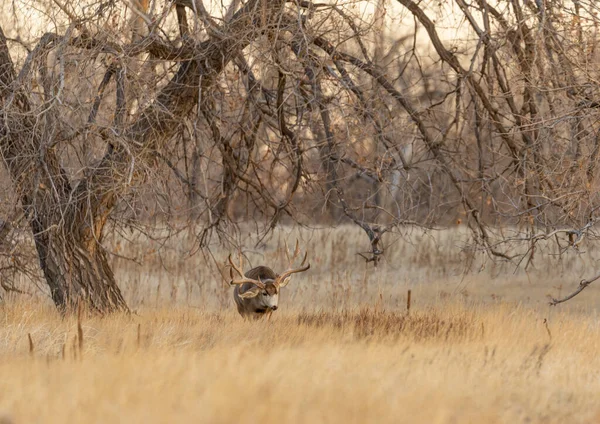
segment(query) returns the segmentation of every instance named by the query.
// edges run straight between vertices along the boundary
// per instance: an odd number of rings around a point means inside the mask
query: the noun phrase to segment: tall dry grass
[[[129,316],[61,318],[47,301],[40,297],[12,296],[0,305],[0,423],[105,422],[149,423],[160,422],[268,423],[272,422],[383,423],[530,423],[600,422],[600,408],[595,395],[600,387],[600,336],[597,291],[592,287],[573,303],[555,309],[547,306],[545,296],[572,288],[580,274],[593,271],[593,251],[582,257],[568,257],[559,262],[541,258],[534,270],[526,273],[459,252],[460,230],[431,235],[413,233],[407,242],[399,243],[375,273],[358,260],[359,234],[347,229],[324,232],[282,231],[247,255],[254,266],[261,262],[284,267],[283,240],[299,237],[311,252],[312,271],[295,277],[283,294],[279,309],[270,321],[244,322],[231,305],[231,293],[215,275],[217,264],[201,257],[185,259],[186,238],[157,250],[149,241],[140,239],[135,246],[121,247],[120,254],[137,258],[142,266],[115,258],[114,263],[120,282],[137,313]],[[412,310],[406,312],[406,290],[412,290]],[[213,254],[220,264],[226,252],[215,249]],[[471,274],[462,274],[468,264]]]
[[[270,322],[244,322],[231,311],[209,313],[182,307],[149,310],[132,317],[84,318],[82,323],[83,343],[80,351],[76,318],[61,319],[53,310],[38,305],[16,304],[3,307],[0,330],[0,413],[13,423],[48,422],[235,422],[326,422],[489,423],[542,422],[546,423],[595,422],[600,418],[600,406],[597,401],[600,337],[597,317],[558,312],[544,325],[544,314],[513,304],[473,305],[462,302],[439,304],[406,312],[365,309],[331,312],[278,311]],[[33,353],[26,335],[31,334]]]

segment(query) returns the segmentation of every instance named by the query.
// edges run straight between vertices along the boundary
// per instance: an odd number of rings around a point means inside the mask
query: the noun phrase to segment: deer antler
[[[230,285],[240,285],[246,283],[251,283],[255,285],[261,289],[265,289],[265,284],[259,279],[257,280],[249,278],[245,276],[242,269],[243,265],[243,260],[240,254],[240,263],[241,264],[237,265],[233,262],[230,253],[228,260],[231,266],[230,273],[231,278]],[[240,278],[235,280],[234,281],[233,271],[234,270],[239,274]]]
[[[287,242],[285,242],[285,252],[288,262],[290,268],[280,275],[279,275],[274,284],[279,287],[287,278],[293,274],[306,271],[310,268],[310,264],[304,265],[307,259],[308,251],[305,254],[299,268],[291,268],[292,264],[298,256],[300,252],[298,239],[297,239],[293,255],[290,260],[288,245],[287,247]]]

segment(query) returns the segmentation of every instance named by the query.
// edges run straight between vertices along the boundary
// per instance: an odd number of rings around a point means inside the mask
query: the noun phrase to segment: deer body
[[[232,261],[230,254],[228,259],[231,266],[231,279],[230,284],[235,286],[233,294],[237,309],[241,316],[247,319],[251,318],[256,319],[260,318],[266,315],[270,317],[271,313],[278,309],[278,298],[280,289],[289,283],[292,274],[306,271],[310,268],[310,264],[304,265],[307,257],[307,252],[299,268],[292,268],[291,264],[298,255],[299,251],[297,241],[295,252],[291,260],[286,244],[286,255],[290,264],[290,268],[281,274],[276,274],[271,268],[264,266],[260,266],[253,268],[245,273],[243,273],[241,255],[239,266]],[[234,271],[238,274],[239,278],[234,280]]]

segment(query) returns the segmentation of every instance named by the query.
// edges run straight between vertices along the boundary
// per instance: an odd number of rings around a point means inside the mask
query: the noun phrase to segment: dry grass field
[[[594,253],[566,254],[559,260],[541,255],[529,272],[487,262],[483,256],[460,253],[463,234],[459,230],[427,235],[415,232],[390,247],[387,260],[375,272],[356,256],[363,236],[353,229],[296,232],[281,230],[253,251],[245,240],[251,264],[268,263],[283,267],[282,240],[299,238],[310,251],[311,271],[293,278],[270,321],[244,322],[234,310],[229,290],[218,277],[211,255],[186,258],[184,240],[159,249],[140,239],[134,247],[115,244],[115,251],[138,260],[139,264],[115,258],[114,267],[135,313],[129,316],[63,318],[40,296],[8,296],[0,306],[0,423],[16,423],[153,422],[265,423],[325,422],[330,423],[600,423],[600,402],[595,398],[600,389],[600,327],[597,311],[600,299],[594,286],[567,305],[549,308],[546,297],[574,288],[579,278],[596,271]],[[227,253],[215,249],[212,256],[222,265]],[[413,301],[410,312],[406,312],[406,292],[411,288]]]

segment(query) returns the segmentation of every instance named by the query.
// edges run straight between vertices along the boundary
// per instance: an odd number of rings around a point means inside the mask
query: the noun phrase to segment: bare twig
[[[553,306],[568,301],[576,296],[580,293],[592,283],[600,278],[600,272],[594,276],[590,278],[585,280],[581,280],[577,289],[568,295],[560,299],[552,298],[549,304]]]

